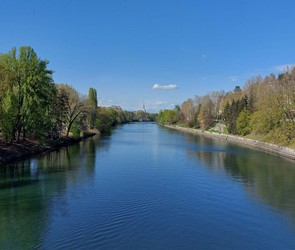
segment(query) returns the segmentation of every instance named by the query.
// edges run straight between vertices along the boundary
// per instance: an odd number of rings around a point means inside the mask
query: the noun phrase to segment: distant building
[[[139,110],[133,113],[135,114],[134,118],[134,121],[141,121],[139,122],[145,121],[149,121],[148,117],[147,117],[148,115],[145,108],[145,104],[143,101],[143,104],[142,109]]]
[[[145,114],[146,113],[145,104],[143,100],[143,106],[142,110]]]

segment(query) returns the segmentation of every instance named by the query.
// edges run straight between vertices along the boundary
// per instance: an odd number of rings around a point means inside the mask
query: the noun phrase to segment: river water
[[[100,138],[91,138],[76,145],[45,155],[0,168],[0,249],[295,249],[295,162],[277,156],[231,144],[226,141],[187,134],[158,126],[152,123],[135,123],[119,127],[113,131],[112,135]]]

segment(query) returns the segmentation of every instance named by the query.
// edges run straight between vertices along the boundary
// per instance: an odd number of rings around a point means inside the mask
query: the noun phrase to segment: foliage
[[[74,122],[71,127],[71,130],[70,130],[72,133],[74,137],[79,138],[80,136],[81,129],[79,128],[79,124],[75,122]]]
[[[107,108],[99,108],[98,110],[97,108],[97,113],[95,123],[95,127],[102,133],[110,133],[112,127],[114,122],[114,117],[112,117],[111,111]]]
[[[136,115],[134,112],[123,111],[120,107],[115,106],[110,108],[102,107],[98,107],[97,93],[95,88],[89,88],[89,92],[87,97],[82,95],[74,88],[67,84],[54,84],[52,76],[53,72],[47,68],[48,61],[40,59],[31,47],[24,46],[18,49],[14,48],[7,53],[0,54],[0,135],[8,142],[30,139],[35,139],[42,142],[48,139],[57,139],[62,135],[79,137],[81,131],[96,128],[103,133],[109,133],[112,127],[116,125],[133,121]],[[144,120],[154,121],[157,117],[157,114],[150,114],[143,112]]]
[[[8,91],[7,90],[5,98],[4,96],[1,103],[0,112],[0,126],[2,130],[2,135],[3,133],[6,143],[11,142],[13,135],[14,123],[16,111],[16,104],[17,100],[15,95],[14,95],[12,91]]]
[[[244,109],[240,112],[238,117],[237,120],[236,124],[237,128],[237,133],[244,136],[250,134],[251,130],[250,122],[251,118],[250,113],[245,106]]]
[[[177,115],[175,110],[162,110],[164,111],[160,111],[158,117],[158,122],[162,125],[169,125],[176,124],[177,120]]]
[[[158,116],[158,114],[156,113],[149,113],[148,112],[147,117],[148,120],[153,122],[157,120]]]
[[[122,109],[106,107],[99,107],[96,109],[96,113],[95,128],[98,129],[101,133],[105,134],[109,134],[111,131],[112,127],[113,127],[119,124],[130,123],[133,119],[134,114],[131,112],[123,111]]]
[[[66,136],[68,137],[71,130],[71,128],[74,122],[78,120],[78,118],[82,116],[87,112],[88,108],[86,101],[86,98],[82,96],[79,92],[69,85],[67,84],[58,84],[57,87],[59,91],[64,93],[64,94],[68,97],[63,100],[65,104],[65,118]],[[83,123],[79,125],[83,126]],[[84,120],[83,118],[82,123]]]
[[[33,48],[24,46],[26,47],[20,47],[18,51],[14,48],[6,54],[0,54],[1,75],[2,75],[0,84],[4,92],[1,93],[0,98],[3,107],[8,105],[8,99],[3,98],[8,94],[10,99],[13,103],[14,108],[13,113],[14,120],[10,120],[10,128],[12,131],[10,140],[14,139],[19,140],[22,133],[23,139],[27,136],[33,137],[44,138],[46,135],[49,117],[48,116],[54,93],[54,87],[52,77],[52,71],[47,69],[48,61],[39,59]],[[3,110],[4,114],[9,111],[4,108]],[[2,130],[6,130],[2,126]]]
[[[229,133],[261,139],[268,142],[277,143],[281,145],[294,145],[295,135],[295,68],[288,69],[277,77],[273,73],[265,77],[257,76],[250,79],[245,83],[244,87],[236,86],[233,90],[226,93],[217,91],[209,93],[204,96],[195,96],[195,98],[184,101],[181,105],[177,105],[174,110],[160,112],[158,120],[160,124],[176,124],[208,130],[216,124],[224,122]]]
[[[138,120],[149,121],[157,120],[160,124],[177,124],[206,130],[212,128],[216,124],[224,123],[229,133],[256,138],[283,145],[295,145],[295,68],[288,69],[277,77],[272,74],[263,78],[259,76],[252,78],[245,83],[244,87],[237,86],[231,91],[213,91],[204,96],[196,96],[185,101],[180,105],[176,105],[173,110],[163,110],[156,114],[149,114],[144,111],[132,112],[123,111],[120,107],[98,107],[97,94],[96,89],[92,88],[89,89],[88,97],[81,95],[78,91],[68,84],[54,84],[52,76],[53,71],[48,69],[48,61],[40,59],[31,47],[25,46],[18,49],[14,48],[7,53],[0,54],[0,133],[7,143],[14,141],[24,140],[28,138],[43,141],[49,138],[54,139],[59,138],[63,133],[68,137],[71,131],[76,137],[83,130],[96,128],[103,133],[109,133],[114,125]]]
[[[201,129],[204,130],[205,130],[213,125],[214,121],[214,116],[213,112],[214,110],[213,103],[209,96],[207,95],[202,98],[199,108],[198,121]]]
[[[94,127],[96,118],[96,109],[98,104],[97,97],[97,93],[95,88],[90,88],[89,90],[88,99],[89,111],[88,109],[89,115],[89,127],[92,128]]]

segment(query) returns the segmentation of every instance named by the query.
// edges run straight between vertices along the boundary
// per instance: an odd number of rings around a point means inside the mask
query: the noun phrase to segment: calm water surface
[[[190,249],[295,249],[295,166],[294,162],[276,156],[230,144],[225,141],[195,136],[163,128],[151,123],[136,123],[117,128],[110,137],[92,138],[71,147],[13,165],[0,167],[0,249]]]

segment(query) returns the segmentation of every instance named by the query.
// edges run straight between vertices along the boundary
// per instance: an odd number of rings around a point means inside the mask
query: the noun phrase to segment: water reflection
[[[40,246],[44,234],[50,227],[52,214],[64,216],[67,212],[67,202],[65,192],[69,186],[85,181],[88,182],[93,178],[95,171],[96,150],[108,145],[97,138],[90,138],[78,144],[67,148],[63,148],[40,157],[38,157],[5,166],[1,166],[0,171],[0,239],[1,246],[5,248],[24,249]]]
[[[0,248],[9,249],[60,249],[83,248],[91,249],[102,248],[112,249],[117,248],[133,249],[146,248],[181,249],[186,248],[219,249],[250,249],[260,247],[267,249],[294,249],[294,230],[285,222],[285,218],[294,218],[294,168],[292,163],[264,153],[229,144],[225,141],[214,140],[165,130],[149,124],[133,124],[121,127],[111,138],[90,139],[72,147],[63,149],[41,157],[37,157],[0,169]],[[249,194],[250,198],[244,195]]]
[[[230,144],[229,142],[211,139],[203,136],[190,136],[186,135],[186,139],[188,143],[194,143],[200,147],[199,149],[191,150],[187,150],[187,155],[191,157],[195,157],[206,165],[211,171],[225,173],[230,176],[235,180],[243,184],[247,193],[260,202],[270,205],[275,209],[280,210],[289,216],[295,224],[295,202],[294,198],[295,188],[295,168],[294,161],[288,159],[284,159],[273,155]],[[206,145],[206,150],[202,149],[202,145]]]

